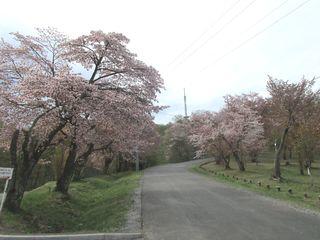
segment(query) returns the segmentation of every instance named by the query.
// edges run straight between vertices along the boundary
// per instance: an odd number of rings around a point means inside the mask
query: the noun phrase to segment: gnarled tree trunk
[[[31,176],[33,169],[40,159],[41,156],[45,150],[47,150],[56,134],[62,129],[65,124],[66,123],[62,122],[57,126],[55,127],[41,143],[32,135],[32,128],[28,130],[23,130],[22,141],[22,152],[21,157],[18,157],[18,143],[20,134],[20,130],[16,130],[13,134],[11,141],[10,150],[11,164],[14,169],[13,174],[9,187],[5,205],[10,211],[14,212],[18,212],[20,209],[22,200],[27,187],[28,182]]]

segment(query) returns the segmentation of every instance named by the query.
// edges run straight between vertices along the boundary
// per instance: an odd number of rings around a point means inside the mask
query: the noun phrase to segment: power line
[[[245,33],[260,23],[267,18],[273,13],[277,10],[279,9],[289,1],[290,0],[286,0],[282,2],[281,3],[271,10],[265,15],[252,25],[247,28],[247,29],[242,32],[242,34]]]
[[[185,61],[192,56],[208,43],[211,40],[217,36],[229,25],[246,11],[250,6],[254,4],[257,0],[253,0],[248,4],[240,11],[235,15],[225,24],[218,30],[212,35],[204,41],[201,45],[196,48],[184,58],[179,62],[178,63],[174,69],[175,69],[178,67]]]
[[[230,12],[240,1],[241,0],[238,0],[235,2],[221,14],[215,22],[204,31],[195,39],[181,52],[170,62],[169,66],[174,64],[179,58],[183,56],[185,52],[186,52],[196,44],[210,29],[214,27],[222,20],[224,16]]]
[[[275,21],[266,27],[249,38],[242,42],[234,48],[232,49],[228,52],[224,54],[213,62],[209,64],[201,70],[199,71],[202,72],[206,70],[206,69],[220,61],[229,55],[245,45],[263,33],[268,30],[275,25],[302,7],[306,4],[312,0],[307,0],[301,3],[296,7],[287,13],[283,15]]]

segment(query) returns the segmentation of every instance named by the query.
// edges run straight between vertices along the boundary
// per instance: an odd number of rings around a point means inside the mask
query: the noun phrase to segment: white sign
[[[13,168],[0,168],[0,179],[11,179],[13,171]]]
[[[0,208],[0,213],[1,213],[6,197],[8,184],[10,179],[12,178],[13,168],[0,168],[0,179],[6,179],[6,181],[3,194],[0,195],[2,195],[1,199]]]

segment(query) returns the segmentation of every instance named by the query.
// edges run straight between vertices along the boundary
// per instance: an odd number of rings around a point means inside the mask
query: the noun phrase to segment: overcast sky
[[[320,0],[314,0],[216,0],[118,0],[82,0],[20,0],[2,0],[0,7],[0,35],[6,37],[9,32],[18,31],[24,33],[33,33],[35,27],[54,27],[68,35],[73,37],[87,33],[91,30],[102,30],[106,32],[121,32],[131,40],[129,47],[142,60],[158,69],[164,79],[166,89],[159,97],[160,104],[171,107],[156,116],[156,123],[167,123],[175,114],[183,114],[183,88],[186,88],[189,113],[199,109],[218,110],[223,104],[223,96],[227,94],[238,94],[252,91],[266,95],[265,87],[267,75],[296,82],[304,75],[308,78],[320,75]]]

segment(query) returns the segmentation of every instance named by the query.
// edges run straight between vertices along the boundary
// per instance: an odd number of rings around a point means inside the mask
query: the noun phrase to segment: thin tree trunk
[[[283,160],[286,161],[287,161],[287,153],[286,155],[287,151],[287,147],[285,143],[284,145],[282,157]]]
[[[81,162],[81,163],[78,162],[79,160],[80,159],[76,160],[75,168],[74,173],[74,175],[72,179],[74,181],[80,181],[83,177],[83,173],[85,166],[85,164]]]
[[[234,157],[237,163],[238,167],[240,171],[245,171],[245,167],[243,161],[242,162],[241,158],[237,152],[233,152]]]
[[[301,155],[302,154],[298,154],[298,158],[299,166],[300,175],[304,175],[304,170],[303,161]]]
[[[77,144],[73,141],[72,140],[69,152],[65,165],[64,169],[61,175],[56,184],[56,188],[55,190],[64,194],[67,194],[69,187],[70,184],[72,180],[72,178],[74,174],[76,162]]]
[[[273,177],[277,179],[281,179],[281,171],[280,166],[281,154],[283,150],[286,138],[289,130],[289,126],[287,126],[284,130],[281,139],[280,144],[276,152],[275,160],[274,162],[274,166]]]
[[[224,160],[224,164],[225,170],[227,170],[231,169],[230,164],[230,156],[225,157],[223,158]]]
[[[76,181],[78,181],[82,179],[83,177],[83,171],[86,166],[86,165],[88,161],[89,157],[93,151],[94,145],[91,143],[90,143],[87,148],[86,152],[83,154],[78,158],[76,160],[75,170],[73,179]]]
[[[104,168],[103,170],[104,174],[108,174],[109,167],[113,160],[112,156],[111,155],[109,156],[105,156],[104,159]]]
[[[290,148],[289,151],[289,161],[292,161],[292,156],[293,158],[292,153],[292,148]]]
[[[287,159],[286,160],[285,165],[288,166],[289,166],[291,161],[292,161],[292,148],[290,147],[289,146],[288,151],[289,155]]]

